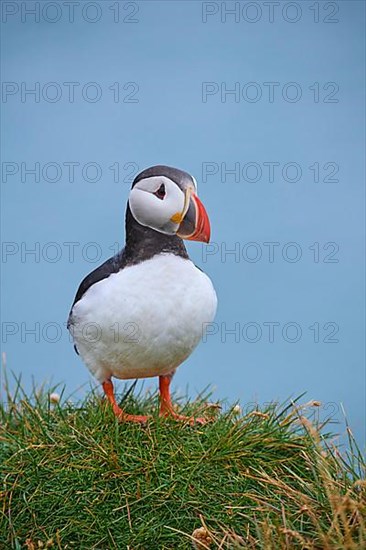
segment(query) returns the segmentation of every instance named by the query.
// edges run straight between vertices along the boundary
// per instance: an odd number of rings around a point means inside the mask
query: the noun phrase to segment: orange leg
[[[171,399],[170,390],[170,385],[173,374],[159,376],[160,407],[159,415],[165,417],[171,417],[177,420],[185,421],[191,425],[193,425],[196,423],[201,424],[205,424],[208,420],[202,417],[197,418],[184,416],[179,414],[175,412]]]
[[[106,396],[112,406],[114,413],[118,420],[122,422],[129,421],[140,423],[146,423],[149,418],[148,416],[136,415],[131,415],[124,412],[118,405],[115,398],[113,384],[111,380],[106,380],[102,385]]]

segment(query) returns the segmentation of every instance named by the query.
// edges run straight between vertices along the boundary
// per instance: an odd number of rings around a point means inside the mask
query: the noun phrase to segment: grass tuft
[[[309,419],[316,402],[301,406],[297,403],[273,404],[241,416],[237,404],[220,413],[219,407],[208,407],[203,395],[198,401],[180,406],[183,414],[193,415],[211,414],[215,419],[206,425],[192,427],[156,417],[157,395],[125,395],[121,398],[130,413],[153,415],[153,420],[145,427],[117,422],[107,404],[93,391],[77,406],[55,395],[56,390],[34,390],[30,396],[25,395],[19,382],[0,409],[0,454],[2,481],[1,491],[0,548],[34,550],[40,548],[117,550],[212,549],[264,549],[355,550],[366,548],[366,500],[365,463],[349,429],[349,450],[344,454],[330,442],[332,437]]]

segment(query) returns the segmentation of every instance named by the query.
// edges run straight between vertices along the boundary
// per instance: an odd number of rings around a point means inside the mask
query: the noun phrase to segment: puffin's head
[[[208,243],[210,238],[210,225],[207,213],[197,194],[197,185],[195,179],[187,173],[181,170],[166,166],[155,166],[145,170],[138,174],[133,182],[129,197],[129,204],[132,215],[138,223],[167,235],[177,235],[184,239],[200,241]]]

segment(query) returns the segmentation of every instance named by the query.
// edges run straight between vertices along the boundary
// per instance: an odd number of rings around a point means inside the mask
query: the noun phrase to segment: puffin
[[[124,380],[159,377],[159,415],[194,424],[205,424],[205,418],[187,417],[177,413],[171,400],[170,385],[175,371],[190,355],[201,339],[208,324],[214,320],[217,306],[217,296],[210,278],[190,260],[183,239],[208,243],[210,238],[210,222],[204,206],[198,197],[196,179],[186,172],[169,166],[159,165],[144,170],[135,177],[128,198],[125,219],[125,247],[85,277],[78,288],[67,322],[76,352],[103,388],[106,397],[119,421],[147,423],[149,416],[128,414],[117,404],[112,378]]]

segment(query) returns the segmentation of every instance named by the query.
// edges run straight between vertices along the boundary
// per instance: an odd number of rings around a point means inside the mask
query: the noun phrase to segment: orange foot
[[[173,375],[165,375],[159,377],[160,404],[159,416],[164,417],[171,417],[176,420],[185,422],[192,426],[196,424],[205,425],[208,421],[206,418],[200,417],[190,417],[178,414],[174,409],[171,401],[170,390],[170,383]]]
[[[147,423],[150,417],[141,415],[133,415],[125,413],[118,405],[115,398],[113,384],[111,380],[106,380],[102,385],[106,396],[112,406],[113,412],[120,422],[133,422],[143,424]]]

